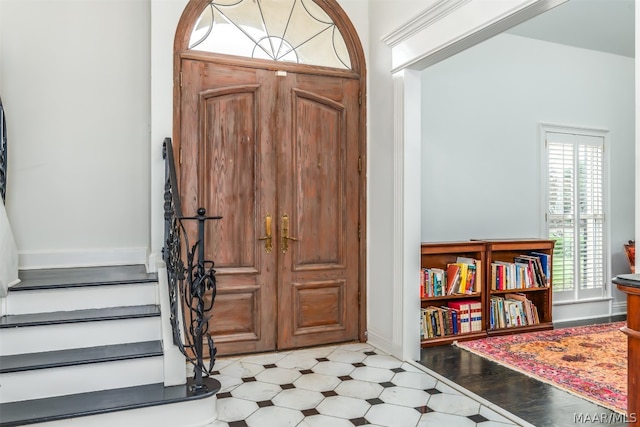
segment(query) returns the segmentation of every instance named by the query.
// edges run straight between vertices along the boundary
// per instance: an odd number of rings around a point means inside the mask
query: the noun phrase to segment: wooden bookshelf
[[[481,280],[479,287],[479,292],[460,294],[453,294],[441,296],[421,297],[421,307],[425,309],[430,306],[437,307],[447,306],[451,302],[458,300],[475,300],[480,302],[482,319],[481,324],[481,330],[464,333],[450,334],[425,338],[421,339],[421,347],[427,347],[448,344],[457,341],[481,338],[486,336],[486,323],[484,319],[485,308],[487,303],[485,299],[486,289],[485,283],[486,275],[484,271],[486,264],[486,245],[482,242],[464,241],[466,242],[455,242],[421,243],[421,268],[438,268],[446,271],[448,264],[456,263],[458,257],[472,258],[479,261],[482,269],[476,280]],[[419,289],[416,293],[420,295]]]
[[[504,240],[482,240],[486,248],[485,290],[486,295],[485,304],[485,328],[488,336],[510,334],[542,330],[553,329],[552,318],[552,278],[550,272],[547,281],[547,285],[542,287],[537,286],[531,287],[519,287],[501,290],[492,289],[492,263],[498,261],[512,263],[516,257],[534,252],[548,254],[548,270],[551,271],[554,241],[542,239],[506,239]],[[535,305],[538,313],[539,323],[522,326],[500,327],[491,328],[490,322],[491,312],[491,296],[503,297],[507,294],[522,294]]]

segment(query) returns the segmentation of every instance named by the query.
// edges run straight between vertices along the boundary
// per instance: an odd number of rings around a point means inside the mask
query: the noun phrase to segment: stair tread
[[[8,315],[0,317],[0,329],[5,328],[9,328],[31,326],[37,326],[70,323],[136,318],[160,316],[160,309],[158,305],[143,305],[139,306],[130,306],[114,307],[95,309],[89,309],[43,313]]]
[[[157,281],[157,273],[147,273],[144,265],[122,265],[118,266],[81,267],[73,268],[62,268],[31,270],[19,270],[20,283],[11,288],[11,292],[18,291],[64,288],[90,286],[127,284],[153,282]]]
[[[211,378],[206,378],[204,382],[208,385],[209,392],[195,395],[190,390],[188,384],[166,387],[160,383],[106,390],[31,400],[0,404],[0,427],[10,427],[71,418],[82,416],[101,414],[122,410],[140,408],[180,402],[208,397],[218,392],[221,384],[216,380]]]
[[[147,357],[162,356],[163,354],[161,341],[148,341],[144,342],[130,343],[83,348],[11,355],[0,356],[0,373],[18,372],[23,371],[93,363],[132,359]]]

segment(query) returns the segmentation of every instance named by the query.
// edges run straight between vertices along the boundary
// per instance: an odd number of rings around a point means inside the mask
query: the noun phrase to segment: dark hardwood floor
[[[609,410],[560,389],[534,379],[452,345],[446,345],[422,349],[419,363],[462,386],[474,393],[506,410],[537,427],[559,427],[581,425],[576,420],[576,414],[589,414],[592,418],[597,415],[597,420],[610,420],[602,423],[588,421],[584,425],[628,426],[620,417]],[[576,326],[625,320],[626,315],[593,320],[553,324],[555,328]]]

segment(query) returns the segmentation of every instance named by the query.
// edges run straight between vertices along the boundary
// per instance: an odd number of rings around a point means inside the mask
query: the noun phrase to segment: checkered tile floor
[[[407,363],[402,362],[366,344],[343,345],[220,359],[216,361],[214,377],[221,382],[222,388],[218,395],[218,420],[211,427],[240,427],[247,426],[270,427],[287,426],[310,427],[390,426],[501,427],[527,425],[499,408],[470,397],[459,387]]]

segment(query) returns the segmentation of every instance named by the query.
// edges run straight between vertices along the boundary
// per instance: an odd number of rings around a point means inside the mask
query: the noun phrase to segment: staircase
[[[32,425],[39,427],[60,426],[186,427],[207,426],[216,419],[216,388],[214,383],[206,393],[193,393],[187,380],[184,358],[175,357],[176,350],[172,343],[169,321],[163,320],[160,301],[166,304],[166,270],[161,268],[158,274],[148,274],[143,265],[133,265],[20,271],[21,283],[11,288],[4,302],[6,315],[0,317],[0,427]],[[179,381],[171,380],[170,371],[176,372],[176,363]]]

